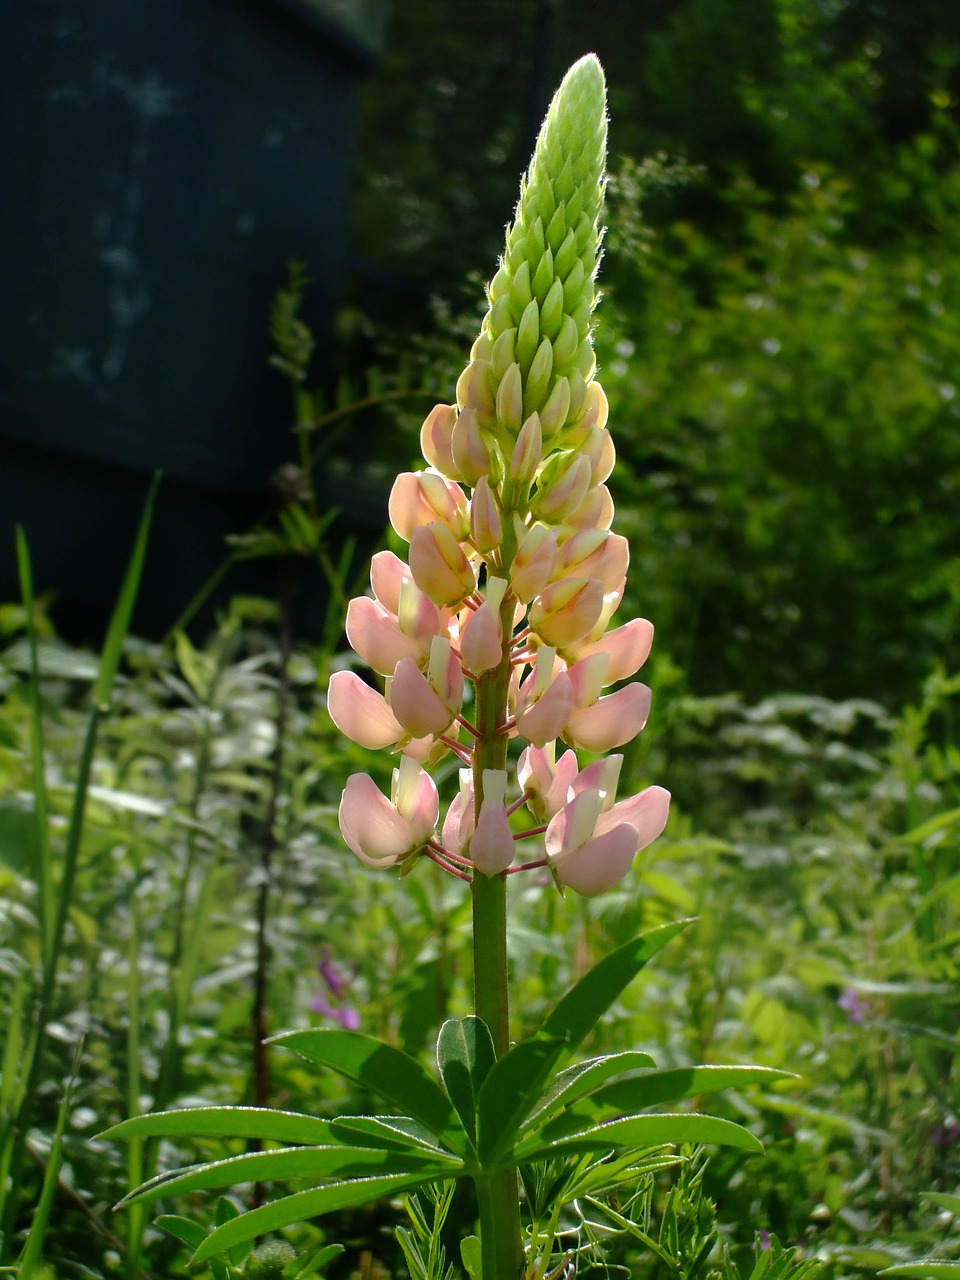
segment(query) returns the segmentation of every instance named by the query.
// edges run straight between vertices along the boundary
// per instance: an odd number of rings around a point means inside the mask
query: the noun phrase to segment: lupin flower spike
[[[350,602],[347,635],[363,661],[385,681],[383,694],[351,672],[339,672],[329,683],[328,710],[339,727],[362,746],[404,752],[389,801],[365,774],[349,778],[339,816],[347,844],[369,866],[410,868],[420,855],[474,886],[475,924],[499,910],[505,877],[527,869],[548,869],[558,887],[593,897],[625,876],[637,852],[658,836],[668,818],[669,794],[658,786],[617,802],[623,756],[611,755],[580,768],[576,751],[606,752],[632,739],[646,724],[651,692],[638,681],[614,688],[634,675],[648,656],[654,628],[640,618],[608,630],[624,590],[630,552],[625,538],[610,531],[615,509],[606,484],[617,454],[607,426],[608,403],[597,379],[592,337],[600,247],[606,135],[605,85],[599,62],[590,54],[571,67],[549,109],[487,297],[488,309],[452,403],[433,407],[419,435],[428,468],[398,476],[390,498],[390,523],[410,547],[407,562],[386,551],[373,557],[372,596]],[[451,751],[461,763],[460,786],[437,837],[438,801],[427,769]],[[516,841],[543,838],[542,855],[526,862],[515,857]],[[507,1034],[493,1008],[484,1012],[498,1042]],[[519,762],[512,767],[508,742],[521,739]]]

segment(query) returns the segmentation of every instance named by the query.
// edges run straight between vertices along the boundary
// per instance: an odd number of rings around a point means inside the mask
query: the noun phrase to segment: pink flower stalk
[[[391,524],[410,549],[406,561],[388,551],[372,557],[371,596],[352,601],[347,612],[347,636],[362,661],[384,680],[382,694],[349,671],[330,680],[327,708],[341,730],[366,748],[404,752],[390,801],[365,774],[350,777],[341,807],[341,824],[348,846],[369,866],[403,866],[424,855],[460,878],[500,876],[534,866],[547,866],[558,886],[590,897],[617,884],[666,824],[670,795],[655,785],[617,802],[623,756],[606,754],[632,740],[646,725],[652,696],[646,685],[631,680],[649,656],[654,628],[643,618],[610,625],[622,598],[630,559],[627,540],[611,528],[616,512],[606,483],[617,460],[605,396],[597,379],[592,339],[605,131],[602,71],[591,57],[571,70],[545,124],[488,297],[488,310],[451,404],[435,405],[419,433],[426,468],[398,476],[388,501]],[[461,761],[460,788],[436,837],[436,789],[417,759],[432,767],[451,751]],[[543,840],[539,855],[515,857],[517,839]],[[604,757],[580,768],[577,751]]]

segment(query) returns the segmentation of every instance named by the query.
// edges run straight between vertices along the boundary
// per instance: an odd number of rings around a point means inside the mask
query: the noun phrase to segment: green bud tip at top
[[[592,339],[592,314],[596,300],[595,282],[602,234],[599,224],[603,200],[607,126],[605,80],[598,58],[590,53],[571,66],[553,99],[540,132],[531,164],[521,183],[520,196],[498,271],[487,289],[489,308],[457,389],[460,408],[474,408],[481,428],[507,447],[533,412],[539,414],[545,442],[562,447],[564,429],[576,426],[587,409],[587,385],[596,370]]]

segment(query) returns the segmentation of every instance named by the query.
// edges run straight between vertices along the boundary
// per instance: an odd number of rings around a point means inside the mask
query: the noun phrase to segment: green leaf
[[[113,689],[141,580],[155,501],[161,474],[156,472],[150,486],[129,561],[103,644],[98,675],[94,690],[95,703],[101,712],[106,712],[112,699]]]
[[[391,1152],[382,1150],[338,1146],[332,1147],[298,1147],[285,1150],[247,1153],[160,1174],[132,1192],[121,1201],[121,1205],[199,1189],[230,1187],[240,1183],[301,1178],[357,1177],[415,1172],[420,1166],[429,1171],[438,1170],[449,1175],[449,1165],[409,1152]]]
[[[206,1232],[202,1226],[190,1219],[177,1215],[161,1215],[156,1220],[156,1225],[165,1230],[190,1247],[195,1250],[203,1241],[206,1237]]]
[[[364,1178],[295,1193],[245,1213],[215,1230],[195,1252],[193,1262],[200,1262],[236,1245],[326,1213],[374,1201],[440,1178],[440,1174],[425,1177],[422,1173],[404,1175]]]
[[[470,1280],[481,1280],[482,1274],[482,1256],[480,1240],[478,1236],[472,1235],[462,1239],[460,1247],[461,1257],[464,1267]]]
[[[542,1103],[531,1112],[522,1126],[522,1131],[540,1127],[556,1112],[569,1106],[580,1097],[590,1093],[615,1076],[619,1076],[656,1066],[653,1057],[641,1051],[627,1051],[621,1053],[589,1059],[575,1064],[557,1075]]]
[[[496,1056],[491,1035],[485,1023],[479,1017],[472,1016],[462,1019],[450,1018],[441,1027],[437,1044],[437,1060],[443,1083],[468,1135],[472,1138],[476,1135],[477,1099],[484,1081],[496,1061]]]
[[[929,1259],[906,1264],[896,1265],[882,1270],[878,1274],[882,1276],[893,1276],[904,1277],[912,1280],[960,1280],[960,1262]]]
[[[542,1134],[526,1139],[509,1156],[510,1162],[526,1162],[581,1151],[605,1151],[625,1146],[641,1149],[665,1145],[714,1143],[762,1153],[763,1149],[759,1141],[742,1126],[720,1118],[694,1113],[685,1112],[627,1116],[549,1140]]]
[[[540,1129],[544,1138],[548,1139],[578,1127],[597,1122],[610,1113],[636,1112],[643,1109],[729,1088],[758,1083],[771,1083],[776,1080],[790,1077],[790,1073],[766,1067],[708,1065],[651,1072],[608,1083],[566,1110],[564,1114]]]
[[[545,1085],[566,1050],[566,1044],[563,1040],[549,1039],[539,1034],[535,1038],[518,1043],[496,1062],[480,1091],[477,1120],[477,1149],[483,1166],[495,1167],[499,1157],[512,1145],[521,1122],[543,1094]]]
[[[344,1246],[338,1243],[334,1243],[323,1247],[315,1254],[309,1257],[307,1261],[295,1272],[295,1280],[308,1280],[318,1272],[320,1268],[324,1267],[344,1252]]]
[[[938,1207],[948,1211],[955,1216],[960,1217],[960,1195],[955,1195],[944,1193],[926,1192],[923,1196],[924,1199],[929,1201]]]
[[[292,1049],[311,1062],[328,1067],[413,1116],[455,1150],[463,1146],[463,1130],[448,1099],[439,1086],[415,1060],[403,1052],[372,1037],[335,1028],[324,1028],[282,1033],[269,1041]]]
[[[590,970],[562,999],[541,1027],[538,1035],[564,1041],[571,1052],[582,1042],[627,986],[653,956],[675,936],[690,924],[693,920],[681,920],[652,930],[611,953]]]
[[[332,1131],[331,1122],[303,1114],[264,1108],[219,1106],[180,1109],[146,1114],[123,1121],[103,1132],[100,1137],[169,1136],[209,1137],[257,1139],[291,1143],[312,1144],[337,1142],[336,1136]]]
[[[435,1159],[445,1159],[462,1168],[462,1160],[437,1144],[436,1138],[422,1125],[408,1117],[396,1117],[348,1116],[337,1118],[330,1122],[331,1131],[336,1138],[348,1145],[397,1151],[409,1151]]]

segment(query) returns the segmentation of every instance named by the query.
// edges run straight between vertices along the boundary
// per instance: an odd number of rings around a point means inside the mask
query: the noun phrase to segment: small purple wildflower
[[[771,1241],[770,1232],[765,1229],[760,1229],[758,1232],[758,1237],[757,1242],[761,1252],[765,1252],[769,1250]]]
[[[313,1012],[337,1022],[346,1030],[359,1030],[360,1020],[359,1015],[355,1009],[346,1005],[332,1005],[323,992],[318,992],[310,1001],[308,1007]]]
[[[851,1023],[861,1024],[869,1019],[873,1014],[872,1008],[868,1001],[862,999],[854,988],[848,987],[843,992],[837,1001],[837,1005],[848,1014],[848,1018]]]
[[[340,1000],[345,996],[348,986],[348,982],[333,961],[329,948],[324,946],[317,964],[317,970],[323,979],[334,998]]]
[[[953,1145],[960,1133],[960,1128],[955,1124],[946,1125],[937,1124],[931,1132],[931,1145],[937,1148],[945,1149]]]
[[[313,1012],[337,1022],[346,1030],[358,1030],[360,1025],[360,1019],[358,1011],[344,1002],[352,979],[345,977],[332,958],[329,949],[324,946],[317,964],[317,970],[324,982],[326,990],[321,989],[310,1001],[308,1007]]]

